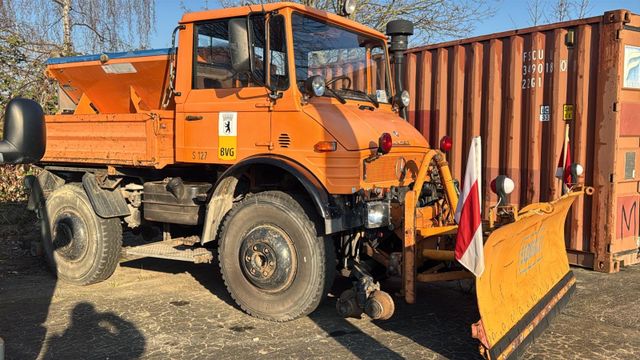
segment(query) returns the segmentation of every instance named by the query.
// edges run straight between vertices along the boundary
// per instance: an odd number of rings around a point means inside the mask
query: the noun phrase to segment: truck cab
[[[216,10],[187,14],[182,18],[177,58],[175,109],[176,113],[175,161],[187,163],[211,163],[232,165],[250,157],[265,154],[287,158],[301,165],[314,174],[330,194],[352,194],[356,191],[410,184],[428,146],[426,140],[409,124],[397,115],[400,105],[395,99],[385,35],[340,16],[289,3],[228,10]],[[383,133],[391,136],[390,154],[376,158]]]

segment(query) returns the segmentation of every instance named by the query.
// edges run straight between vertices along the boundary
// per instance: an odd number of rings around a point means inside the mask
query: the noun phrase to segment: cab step
[[[213,253],[204,247],[194,248],[173,240],[169,240],[142,245],[123,248],[123,252],[126,257],[146,257],[167,259],[197,263],[211,263],[213,259]]]

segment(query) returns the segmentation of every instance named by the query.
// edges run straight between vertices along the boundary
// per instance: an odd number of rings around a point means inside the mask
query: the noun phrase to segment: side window
[[[374,47],[371,51],[371,59],[372,77],[373,75],[372,84],[375,89],[385,89],[389,88],[386,82],[386,65],[385,52],[382,48],[378,47]]]
[[[272,85],[278,90],[284,90],[288,88],[289,84],[288,74],[287,53],[285,31],[285,23],[283,15],[277,15],[270,18],[270,43],[270,80]]]
[[[196,24],[196,39],[197,45],[194,56],[194,73],[192,85],[194,89],[219,89],[258,86],[247,73],[237,73],[232,69],[228,29],[229,19],[221,19]],[[255,69],[262,69],[264,40],[264,19],[254,19],[253,28],[253,39],[255,47]]]

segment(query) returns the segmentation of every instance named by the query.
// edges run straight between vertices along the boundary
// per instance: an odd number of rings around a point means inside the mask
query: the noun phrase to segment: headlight
[[[366,218],[365,225],[366,228],[371,229],[387,226],[390,224],[390,208],[388,202],[380,201],[373,201],[365,203],[365,214]]]
[[[305,90],[309,96],[315,96],[319,97],[325,94],[325,78],[319,75],[308,78],[305,82]]]
[[[408,107],[410,103],[410,95],[408,91],[405,90],[404,89],[400,95],[400,104],[404,107]]]
[[[342,12],[344,16],[348,16],[354,13],[356,6],[356,1],[354,0],[345,0],[343,6]]]

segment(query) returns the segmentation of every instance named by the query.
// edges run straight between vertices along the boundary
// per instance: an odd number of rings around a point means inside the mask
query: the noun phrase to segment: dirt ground
[[[4,205],[0,212],[0,335],[5,341],[6,359],[126,359],[139,358],[162,359],[328,358],[363,359],[477,359],[477,344],[470,336],[469,325],[479,319],[473,296],[463,284],[425,285],[418,288],[418,304],[410,306],[398,301],[396,313],[389,321],[375,322],[368,319],[341,319],[334,310],[335,298],[330,296],[312,316],[285,323],[273,323],[255,319],[238,310],[226,292],[216,265],[201,265],[148,259],[122,262],[113,277],[102,283],[86,287],[77,287],[56,281],[40,258],[30,255],[29,241],[38,237],[36,225],[20,205]],[[623,359],[640,358],[640,267],[630,267],[617,274],[609,275],[574,268],[578,280],[576,295],[550,326],[525,353],[525,359]]]

